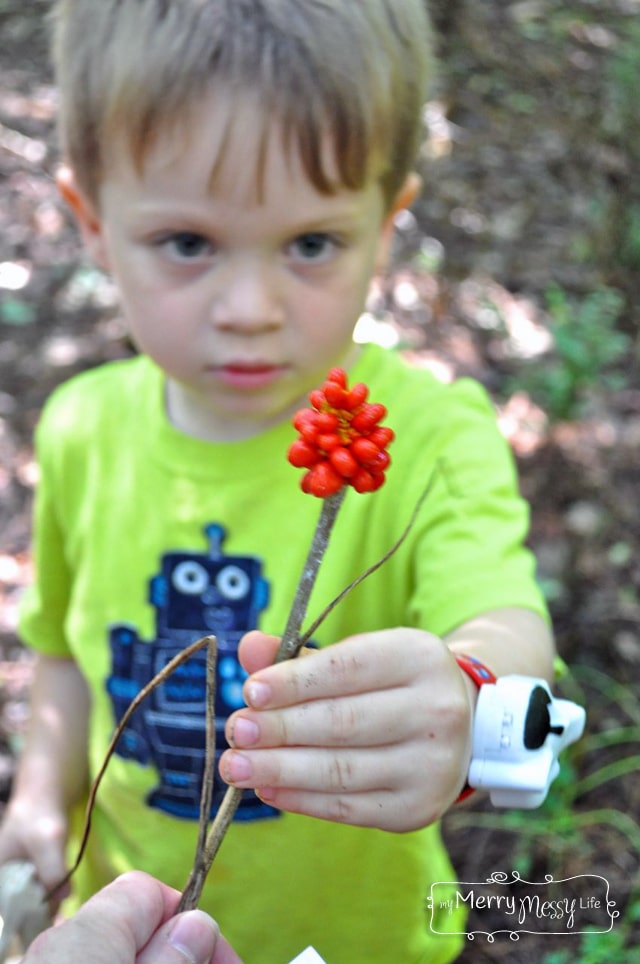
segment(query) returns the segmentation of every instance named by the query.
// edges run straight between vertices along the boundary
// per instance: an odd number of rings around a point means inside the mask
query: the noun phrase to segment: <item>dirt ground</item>
[[[413,214],[399,223],[396,268],[375,287],[366,318],[378,337],[397,343],[416,364],[429,365],[445,379],[470,374],[488,387],[518,462],[524,492],[532,507],[531,541],[549,600],[560,653],[572,670],[559,691],[587,705],[589,737],[571,756],[550,802],[540,811],[502,815],[481,800],[447,818],[444,828],[460,880],[484,882],[496,872],[517,873],[532,883],[550,878],[578,899],[587,897],[592,875],[606,879],[617,913],[610,933],[591,938],[544,933],[474,937],[462,960],[520,962],[553,960],[631,961],[640,941],[637,928],[640,851],[640,784],[635,773],[640,722],[640,521],[637,507],[640,428],[637,277],[640,264],[640,128],[637,111],[640,57],[629,55],[628,37],[639,41],[640,0],[580,0],[560,5],[551,0],[433,0],[441,69],[425,112],[427,135],[421,159],[425,188]],[[0,0],[0,748],[0,798],[6,798],[24,726],[31,662],[15,636],[17,601],[30,576],[30,508],[38,471],[33,461],[32,432],[44,399],[55,386],[75,372],[129,352],[112,287],[83,257],[70,217],[58,200],[52,176],[57,162],[54,122],[56,100],[46,50],[46,0]],[[578,305],[603,286],[614,286],[624,300],[614,328],[626,347],[609,365],[604,350],[616,335],[603,324],[596,334],[596,361],[567,417],[550,419],[547,398],[525,392],[533,367],[553,367],[548,290],[554,284]],[[507,930],[504,913],[471,913],[471,930]]]

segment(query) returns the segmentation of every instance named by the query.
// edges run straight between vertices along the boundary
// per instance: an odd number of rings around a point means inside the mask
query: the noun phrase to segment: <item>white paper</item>
[[[288,964],[327,964],[324,960],[312,947],[308,947]]]

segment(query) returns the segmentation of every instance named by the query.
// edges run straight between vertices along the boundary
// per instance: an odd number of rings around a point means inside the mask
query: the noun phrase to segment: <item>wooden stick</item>
[[[328,545],[332,529],[346,492],[345,486],[338,493],[323,500],[322,508],[305,564],[303,568],[285,630],[274,663],[297,657],[301,647],[300,629],[306,615],[309,600],[319,569],[323,557]],[[243,790],[233,787],[228,787],[211,826],[206,843],[203,866],[206,868],[202,880],[201,888],[243,797]],[[192,898],[189,882],[181,899],[180,908],[184,909],[182,902]],[[198,868],[202,866],[197,856]]]
[[[67,874],[46,893],[44,899],[48,901],[55,893],[69,881],[78,868],[83,857],[87,844],[90,831],[92,814],[97,792],[117,743],[131,716],[149,694],[169,676],[177,668],[199,650],[216,638],[207,636],[201,638],[189,646],[175,657],[138,693],[125,712],[114,733],[99,771],[91,786],[85,814],[85,821],[80,846],[75,862]]]
[[[207,652],[206,694],[206,719],[205,724],[206,746],[197,843],[193,867],[176,912],[195,909],[198,904],[210,865],[206,861],[206,846],[215,778],[215,754],[216,744],[215,711],[217,644],[216,638],[211,636]]]
[[[346,485],[335,494],[323,500],[322,510],[315,530],[311,546],[303,569],[289,616],[274,662],[277,663],[297,656],[302,646],[300,635],[300,629],[306,615],[309,600],[323,558],[328,545],[332,529],[346,493]]]
[[[397,540],[383,556],[358,576],[328,604],[300,638],[299,643],[301,648],[308,642],[325,619],[348,594],[391,558],[404,542],[413,528],[419,512],[433,485],[435,469],[424,490],[420,496],[405,529]]]

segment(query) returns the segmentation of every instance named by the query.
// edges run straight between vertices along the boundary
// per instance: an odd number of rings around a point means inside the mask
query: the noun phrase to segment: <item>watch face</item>
[[[536,685],[531,693],[525,719],[524,734],[524,745],[527,750],[536,750],[543,746],[549,733],[562,735],[565,727],[561,725],[552,726],[549,708],[552,702],[551,696],[544,687]]]

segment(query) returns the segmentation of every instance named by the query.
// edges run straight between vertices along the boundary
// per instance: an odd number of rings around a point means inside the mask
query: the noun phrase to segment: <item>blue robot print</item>
[[[268,584],[261,574],[261,564],[255,557],[223,555],[224,528],[213,523],[204,530],[209,542],[208,553],[175,551],[164,554],[161,561],[161,571],[149,581],[149,600],[156,610],[156,640],[142,640],[134,626],[125,623],[111,626],[109,632],[113,669],[106,683],[117,724],[136,695],[172,659],[199,636],[213,633],[218,639],[218,655],[216,695],[216,775],[212,812],[216,812],[226,788],[217,771],[218,758],[227,746],[223,730],[228,716],[243,705],[242,688],[246,675],[237,658],[238,641],[248,629],[255,628],[268,600]],[[183,819],[198,819],[205,749],[206,652],[196,653],[149,694],[130,719],[116,747],[116,753],[144,765],[156,766],[160,784],[149,793],[147,804]],[[235,819],[254,820],[278,815],[278,811],[260,801],[253,792],[246,792]]]

